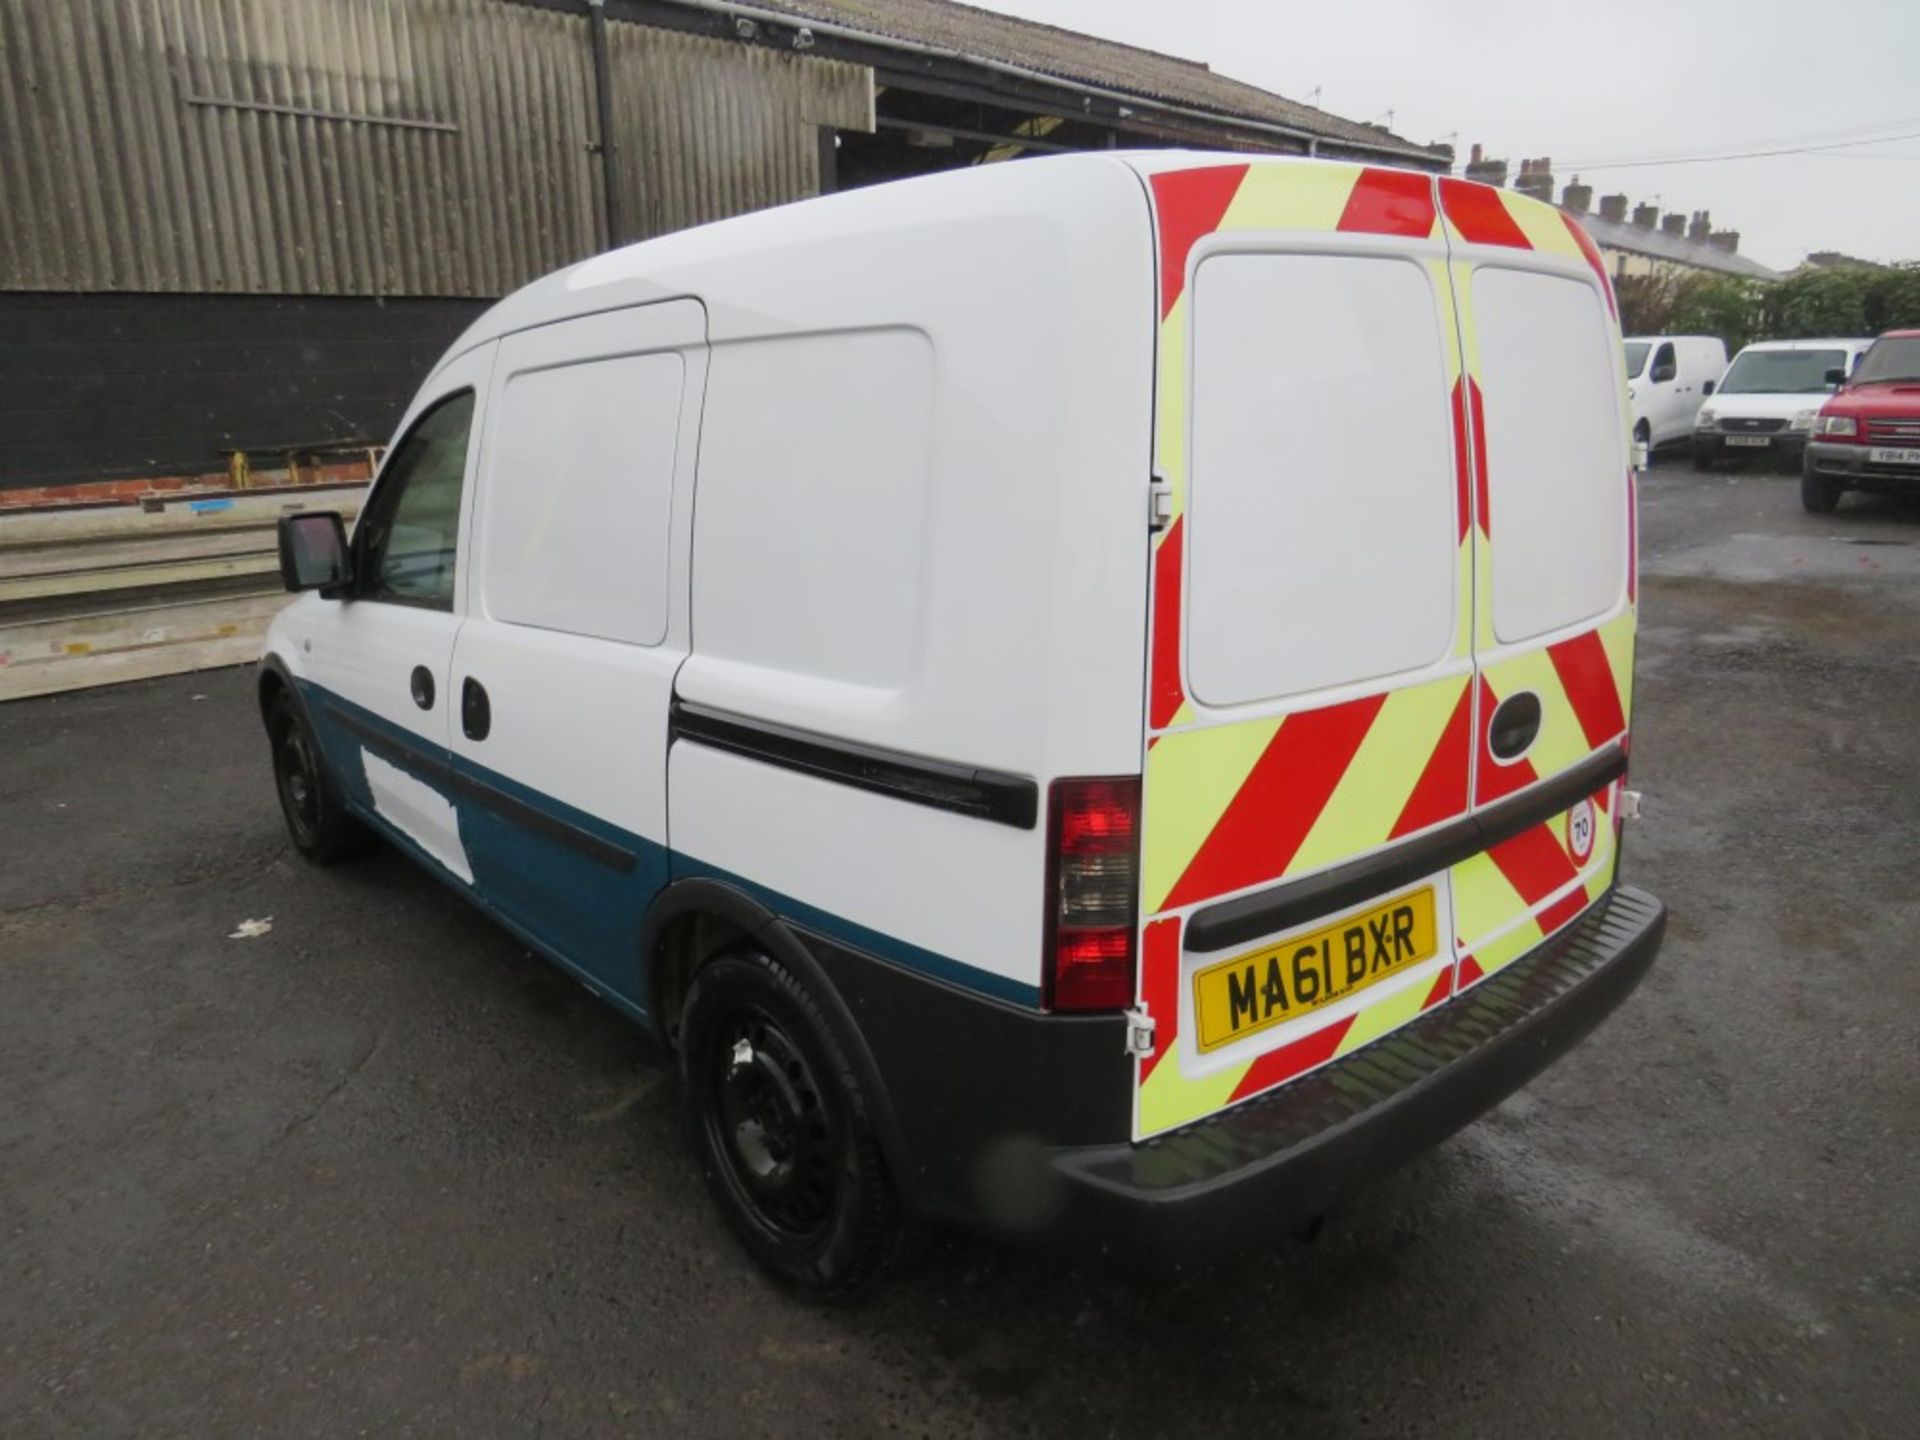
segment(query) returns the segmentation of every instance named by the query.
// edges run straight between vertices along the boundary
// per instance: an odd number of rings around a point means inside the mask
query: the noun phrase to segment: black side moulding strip
[[[470,797],[527,828],[572,849],[623,875],[632,873],[638,865],[637,853],[541,810],[480,777],[457,769],[431,752],[427,747],[403,740],[369,724],[339,706],[329,703],[326,707],[329,717],[373,748],[399,760],[424,777]]]
[[[1026,829],[1036,827],[1038,814],[1038,785],[1032,779],[1003,772],[920,758],[864,744],[825,737],[781,725],[674,700],[670,718],[670,739],[688,741],[905,801]]]

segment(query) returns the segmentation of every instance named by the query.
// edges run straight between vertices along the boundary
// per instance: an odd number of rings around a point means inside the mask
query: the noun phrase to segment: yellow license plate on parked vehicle
[[[1332,925],[1200,970],[1193,977],[1198,1046],[1203,1053],[1333,1004],[1430,958],[1437,950],[1434,893],[1430,887],[1388,901]]]

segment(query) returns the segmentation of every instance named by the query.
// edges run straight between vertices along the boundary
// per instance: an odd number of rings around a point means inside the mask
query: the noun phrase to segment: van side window
[[[1674,379],[1677,374],[1675,347],[1669,342],[1661,345],[1654,358],[1649,380],[1656,383]]]
[[[1358,255],[1229,253],[1208,257],[1197,270],[1194,293],[1186,649],[1193,696],[1212,707],[1247,704],[1415,670],[1443,659],[1455,630],[1458,540],[1445,346],[1432,282],[1423,266],[1400,258]]]
[[[1598,616],[1622,600],[1626,575],[1627,459],[1606,312],[1599,293],[1588,283],[1559,276],[1502,267],[1481,267],[1471,281],[1484,393],[1494,629],[1500,642],[1519,642]]]
[[[476,548],[485,556],[480,572],[486,614],[502,622],[647,646],[661,643],[667,630],[670,515],[685,366],[678,352],[621,356],[516,373],[504,384],[490,438]]]
[[[391,454],[370,499],[357,535],[359,594],[364,598],[442,610],[452,609],[461,502],[469,437],[475,402],[472,390],[465,390],[441,400],[419,418]]]

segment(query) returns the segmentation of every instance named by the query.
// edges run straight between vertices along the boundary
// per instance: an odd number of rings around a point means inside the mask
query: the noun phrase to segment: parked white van
[[[1334,163],[1168,153],[1036,159],[851,192],[677,234],[590,259],[501,301],[456,342],[410,407],[349,544],[335,516],[289,516],[281,563],[298,599],[271,626],[258,683],[281,799],[296,847],[325,862],[376,831],[677,1051],[711,1189],[750,1252],[791,1283],[841,1291],[877,1272],[902,1214],[935,1217],[1141,1268],[1217,1257],[1318,1215],[1356,1184],[1463,1125],[1577,1041],[1640,980],[1663,934],[1661,904],[1617,882],[1635,622],[1634,519],[1618,333],[1603,267],[1585,234],[1546,205],[1454,179]]]
[[[1850,376],[1873,339],[1865,338],[1780,340],[1759,342],[1743,347],[1723,377],[1712,400],[1698,409],[1692,449],[1694,467],[1707,470],[1719,458],[1761,457],[1799,466],[1815,417],[1837,384],[1830,371]]]
[[[1704,399],[1712,395],[1727,366],[1726,347],[1720,339],[1704,336],[1646,336],[1625,338],[1624,347],[1631,429],[1634,440],[1651,448],[1685,442],[1694,432],[1697,413]]]

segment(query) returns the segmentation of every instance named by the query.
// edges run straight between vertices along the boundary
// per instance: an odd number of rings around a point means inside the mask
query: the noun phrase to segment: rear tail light
[[[1127,1008],[1134,999],[1139,871],[1139,776],[1059,779],[1050,787],[1045,982],[1046,1004],[1055,1011],[1117,1010]]]

